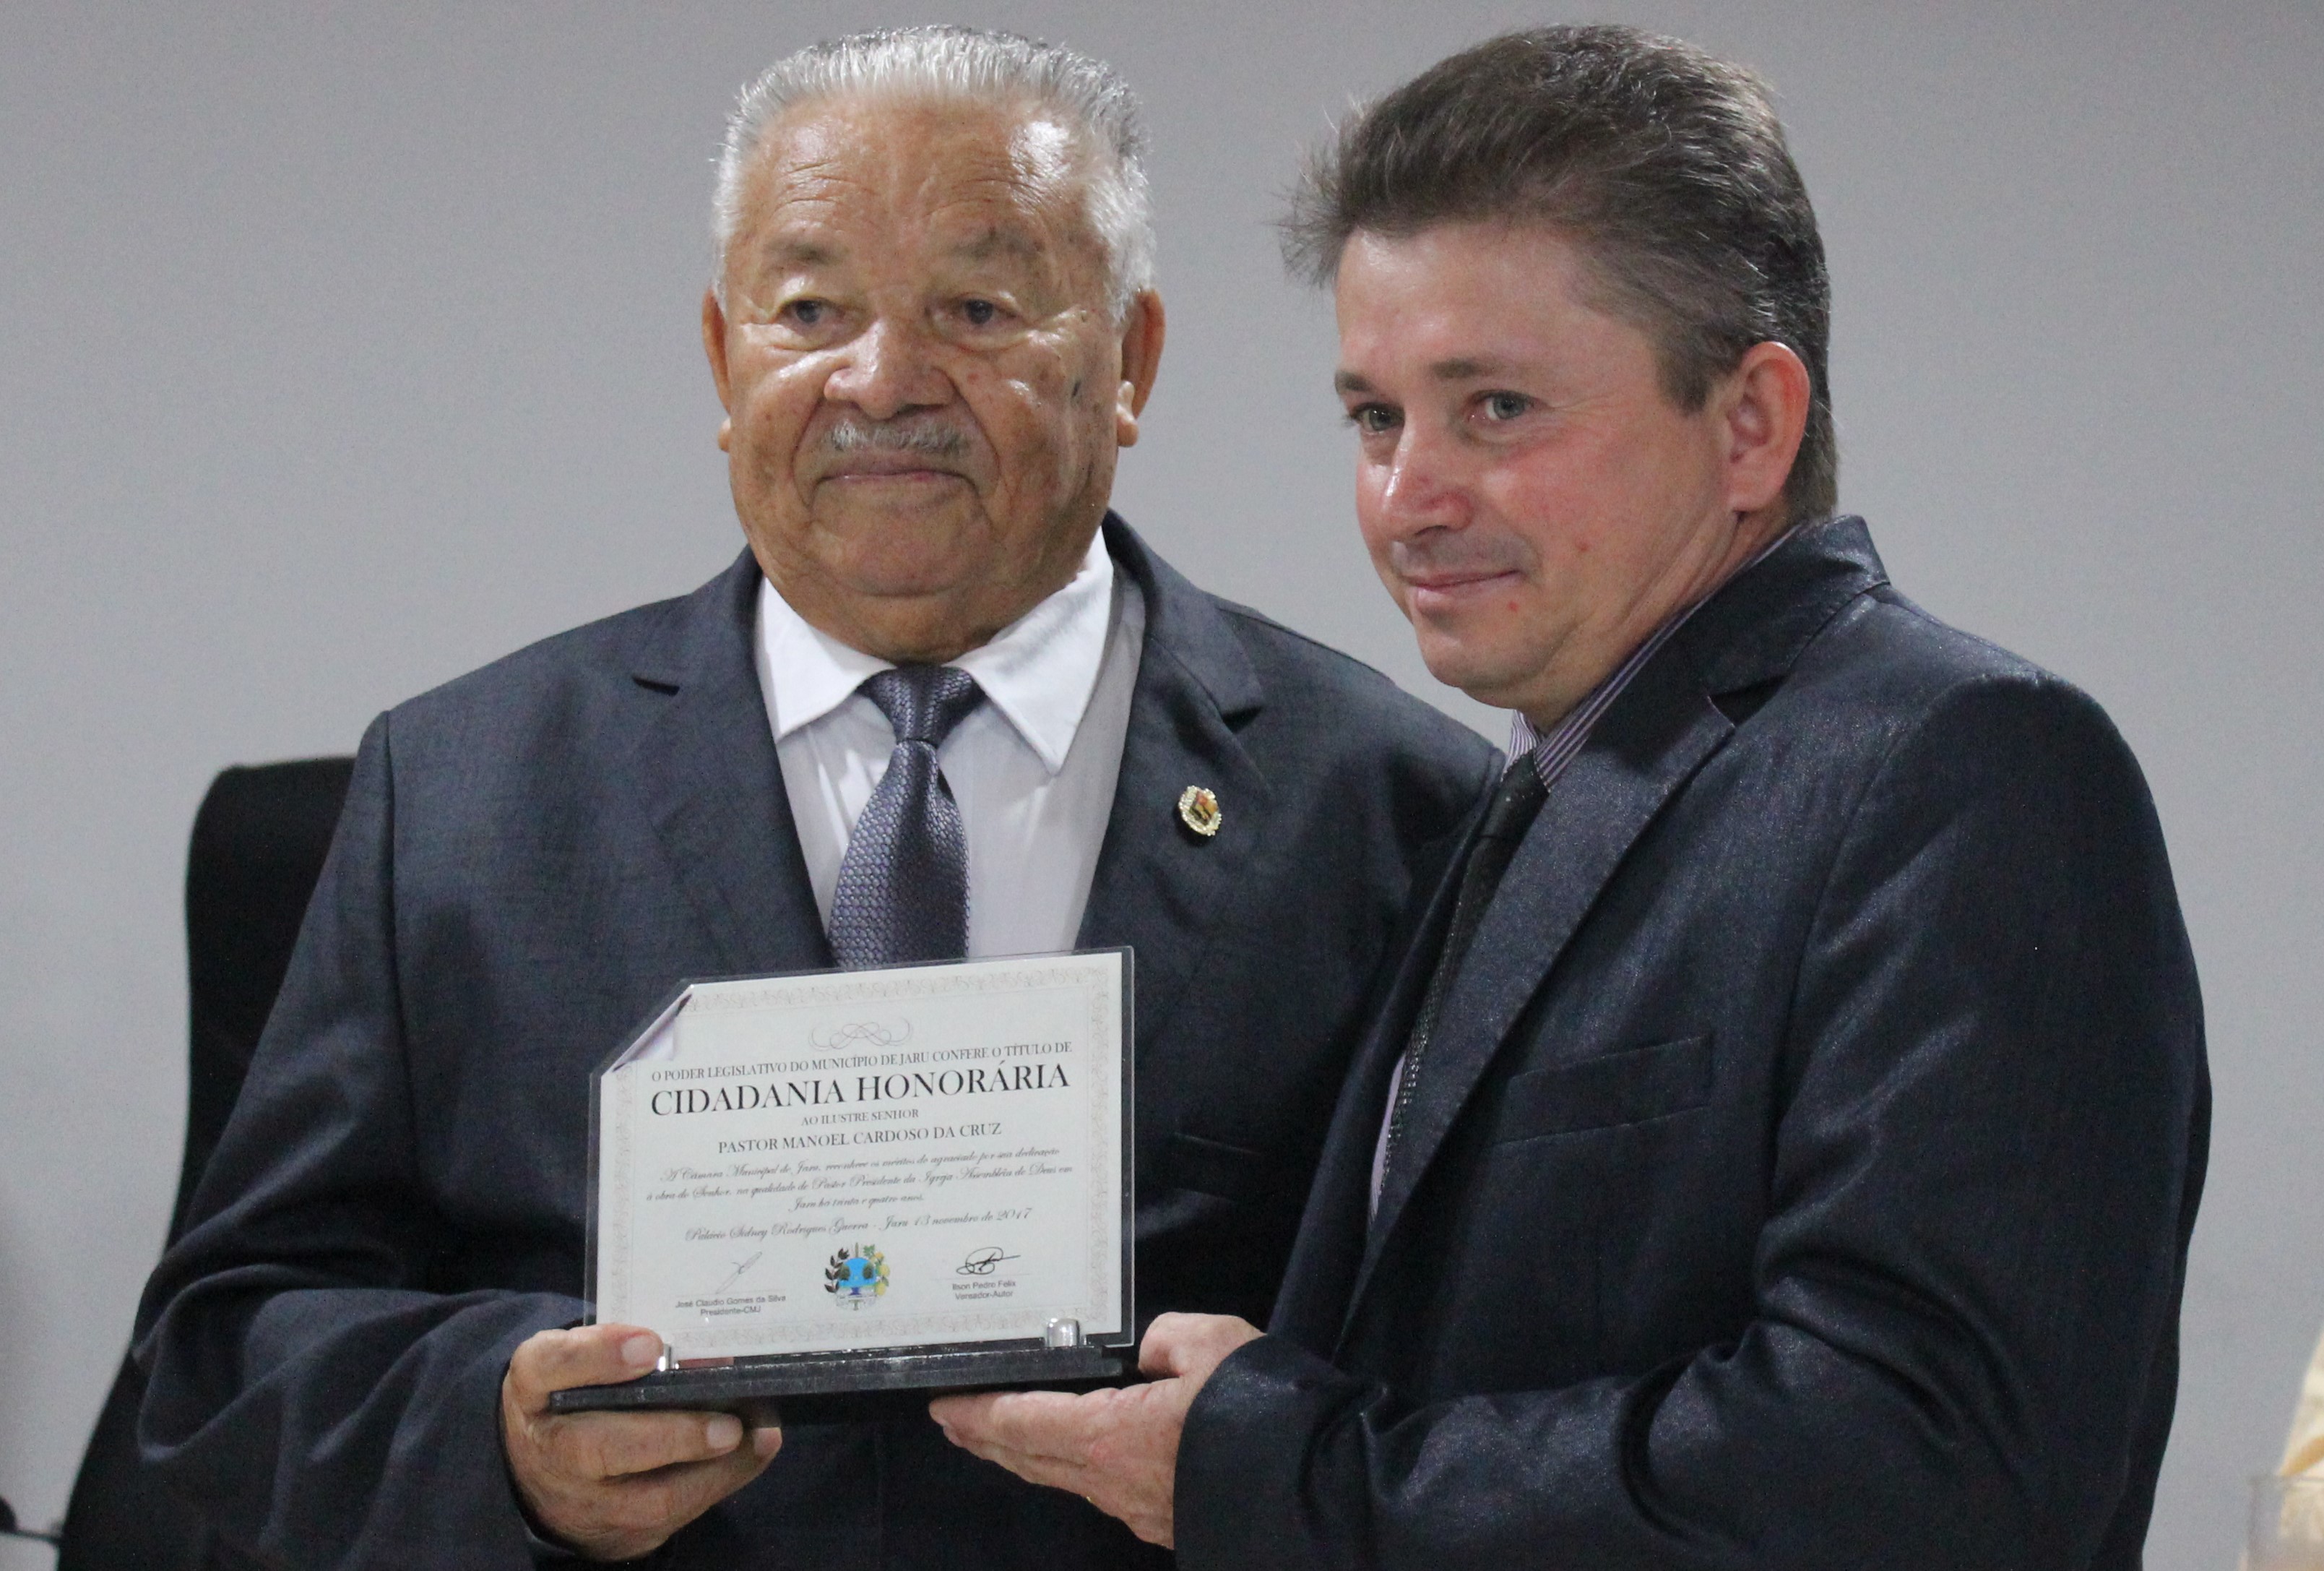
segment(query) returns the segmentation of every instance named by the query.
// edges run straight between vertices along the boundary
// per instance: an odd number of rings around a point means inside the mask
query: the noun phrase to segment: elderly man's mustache
[[[940,421],[920,419],[874,420],[843,418],[827,429],[820,444],[828,451],[842,455],[863,451],[894,452],[946,459],[960,459],[968,452],[968,438],[958,429]]]

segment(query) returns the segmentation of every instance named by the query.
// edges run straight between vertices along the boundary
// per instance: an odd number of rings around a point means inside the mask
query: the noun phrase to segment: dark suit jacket
[[[588,1072],[681,977],[811,969],[832,963],[789,817],[750,645],[758,571],[747,554],[704,589],[552,639],[389,712],[365,735],[337,839],[242,1099],[200,1187],[191,1228],[156,1271],[143,1318],[153,1375],[141,1429],[148,1453],[245,1554],[298,1566],[523,1566],[529,1551],[502,1462],[496,1391],[510,1352],[530,1333],[581,1316]],[[1146,596],[1148,627],[1118,791],[1081,938],[1136,950],[1139,1306],[1267,1313],[1392,928],[1417,877],[1434,878],[1493,765],[1489,747],[1353,662],[1193,588],[1111,520],[1108,542]],[[1117,1565],[1139,1553],[1129,1535],[1070,1495],[1031,1488],[953,1448],[923,1417],[890,1425],[794,1429],[766,1475],[674,1541],[669,1563],[740,1566]],[[1190,783],[1216,790],[1225,816],[1214,840],[1185,832],[1175,802]]]
[[[2205,1151],[2208,1097],[2196,983],[2153,812],[2135,762],[2096,705],[2062,681],[1931,619],[1891,590],[1860,520],[1841,519],[1798,536],[1708,602],[1611,706],[1522,843],[1443,1008],[1375,1226],[1365,1227],[1369,1163],[1387,1089],[1448,914],[1442,892],[1341,1105],[1269,1336],[1237,1351],[1197,1398],[1179,1455],[1176,1544],[1185,1566],[1382,1566],[2121,1568],[2136,1566],[2174,1393],[2177,1304]]]

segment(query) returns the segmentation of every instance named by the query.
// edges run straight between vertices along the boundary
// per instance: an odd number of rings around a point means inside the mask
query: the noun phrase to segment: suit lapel
[[[1784,677],[1846,605],[1887,580],[1861,519],[1843,516],[1808,527],[1704,603],[1612,706],[1554,790],[1506,875],[1445,1004],[1405,1132],[1405,1147],[1385,1184],[1342,1325],[1343,1339],[1418,1185],[1503,1044],[1634,842],[1735,729],[1713,700]],[[1352,1151],[1342,1149],[1337,1160],[1352,1164]]]
[[[690,904],[711,936],[724,967],[730,975],[817,969],[834,965],[795,830],[756,670],[752,643],[760,571],[747,550],[729,570],[683,601],[632,668],[639,684],[668,695],[660,713],[646,728],[630,761],[632,788]]]
[[[1213,923],[1266,845],[1270,797],[1268,781],[1236,736],[1235,727],[1262,706],[1257,676],[1224,616],[1204,596],[1150,553],[1120,519],[1109,514],[1105,526],[1108,548],[1141,589],[1146,613],[1145,637],[1113,803],[1079,936],[1083,947],[1128,945],[1135,950],[1136,1014],[1141,1061],[1185,992]],[[1189,785],[1208,788],[1219,798],[1223,816],[1215,836],[1200,837],[1181,823],[1178,797]]]
[[[1401,1139],[1404,1145],[1384,1183],[1354,1298],[1358,1298],[1416,1188],[1501,1045],[1631,846],[1673,796],[1732,732],[1683,660],[1658,657],[1638,674],[1558,781],[1508,868],[1442,1012]]]

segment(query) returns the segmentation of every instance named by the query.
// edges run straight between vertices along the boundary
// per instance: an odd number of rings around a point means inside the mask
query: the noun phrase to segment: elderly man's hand
[[[779,1429],[758,1428],[745,1445],[742,1424],[732,1415],[693,1412],[549,1414],[549,1395],[558,1389],[631,1380],[651,1369],[662,1348],[655,1334],[632,1326],[605,1325],[539,1333],[517,1348],[504,1377],[502,1394],[503,1436],[512,1478],[529,1512],[547,1535],[590,1559],[627,1559],[648,1553],[711,1506],[759,1474],[780,1445]]]
[[[1034,1483],[1077,1492],[1150,1543],[1173,1547],[1176,1461],[1185,1418],[1200,1389],[1224,1357],[1261,1333],[1248,1322],[1231,1317],[1167,1314],[1153,1322],[1140,1347],[1140,1368],[1154,1379],[1148,1383],[1075,1396],[1055,1392],[1009,1392],[942,1398],[931,1403],[930,1412],[954,1443]]]

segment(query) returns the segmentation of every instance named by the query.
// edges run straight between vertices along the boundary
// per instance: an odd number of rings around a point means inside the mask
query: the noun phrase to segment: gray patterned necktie
[[[965,842],[958,809],[937,765],[936,753],[954,727],[983,699],[970,674],[952,667],[915,665],[887,670],[866,679],[860,688],[888,716],[896,739],[886,772],[859,817],[840,865],[830,921],[830,941],[842,966],[851,968],[964,957],[967,950],[967,883]]]

